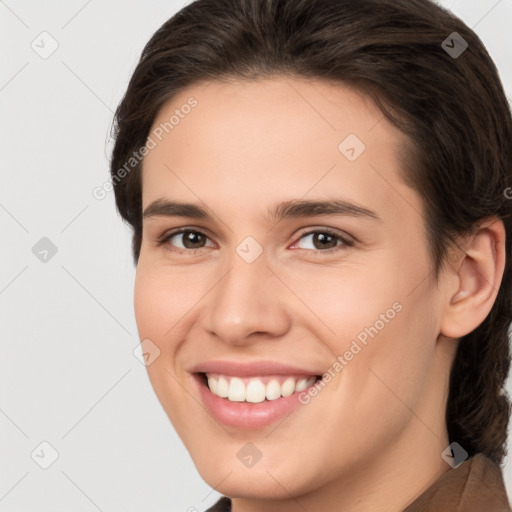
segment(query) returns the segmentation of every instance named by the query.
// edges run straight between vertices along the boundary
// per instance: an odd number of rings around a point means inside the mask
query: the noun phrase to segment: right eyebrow
[[[163,199],[162,198],[154,201],[143,211],[143,219],[157,216],[170,217],[179,216],[200,219],[212,219],[211,215],[203,208],[192,203],[184,203]]]

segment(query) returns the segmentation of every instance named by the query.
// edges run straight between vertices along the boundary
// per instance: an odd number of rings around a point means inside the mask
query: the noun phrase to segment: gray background
[[[205,510],[219,495],[202,481],[154,395],[144,367],[135,356],[138,340],[132,305],[134,273],[130,250],[130,233],[115,211],[113,193],[98,201],[91,191],[108,180],[108,134],[113,114],[146,41],[161,24],[182,6],[182,2],[89,0],[31,2],[0,0],[0,132],[1,148],[0,226],[2,239],[0,255],[0,321],[2,325],[0,387],[0,511],[182,511]],[[497,64],[508,96],[512,97],[512,41],[508,31],[512,21],[512,0],[448,0],[442,1],[478,33]],[[508,492],[512,497],[512,463],[504,470]],[[31,250],[39,242],[39,251],[49,250],[43,263]],[[59,456],[47,470],[39,466],[51,463],[54,449]],[[52,44],[59,46],[47,59],[39,55],[52,49]]]

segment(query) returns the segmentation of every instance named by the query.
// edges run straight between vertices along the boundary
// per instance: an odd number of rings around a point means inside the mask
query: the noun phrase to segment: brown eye
[[[353,245],[352,241],[343,237],[340,234],[324,230],[317,230],[308,232],[302,235],[296,244],[298,248],[312,250],[312,252],[326,252],[337,248],[341,249]]]
[[[202,233],[191,231],[186,231],[182,233],[181,232],[183,244],[185,248],[193,249],[203,247],[206,240],[206,237]]]
[[[314,247],[319,249],[332,248],[337,246],[338,239],[330,234],[322,233],[314,233],[312,239]]]
[[[213,246],[213,245],[207,236],[203,233],[193,230],[180,230],[182,231],[175,232],[165,236],[160,240],[159,244],[167,244],[171,250],[175,250],[181,252],[186,252],[186,250],[191,250],[200,249],[207,246]]]

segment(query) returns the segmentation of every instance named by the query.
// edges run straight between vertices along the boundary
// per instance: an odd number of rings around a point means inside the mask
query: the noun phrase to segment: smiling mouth
[[[295,393],[301,392],[313,385],[322,378],[321,376],[303,375],[268,375],[253,377],[240,377],[215,373],[199,373],[203,383],[210,391],[214,395],[232,402],[238,402],[259,403],[265,401],[271,401],[290,396]]]

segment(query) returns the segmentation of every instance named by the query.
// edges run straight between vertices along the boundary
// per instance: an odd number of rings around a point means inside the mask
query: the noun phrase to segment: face
[[[406,141],[366,96],[343,86],[281,77],[254,81],[215,82],[190,86],[162,108],[153,124],[151,146],[143,163],[142,181],[144,218],[143,237],[135,284],[135,312],[140,338],[158,354],[146,367],[155,392],[205,481],[230,496],[280,498],[314,493],[351,482],[357,487],[358,476],[374,474],[385,479],[390,467],[400,467],[414,451],[419,465],[446,447],[443,406],[446,397],[453,344],[445,346],[438,338],[442,312],[443,285],[433,286],[421,198],[401,180],[398,152]]]

